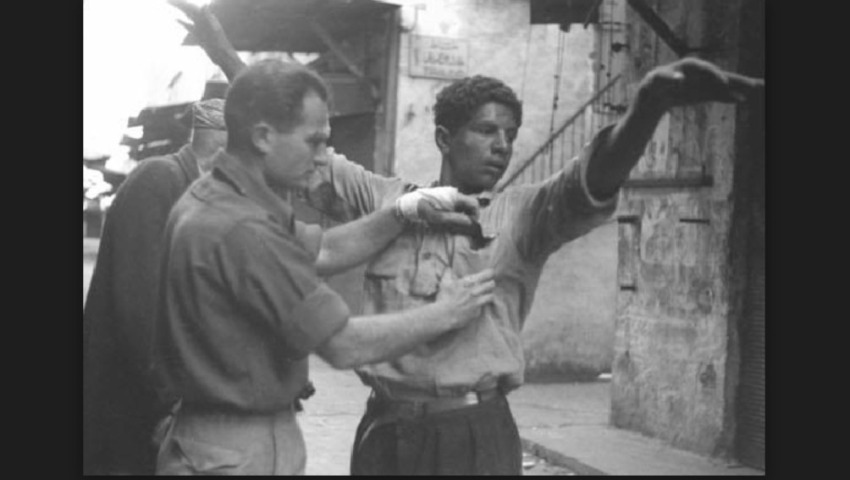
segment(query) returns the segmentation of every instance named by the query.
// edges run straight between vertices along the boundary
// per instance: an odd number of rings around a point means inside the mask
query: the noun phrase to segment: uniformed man
[[[305,188],[326,151],[330,133],[327,88],[320,76],[300,65],[265,59],[244,69],[233,81],[226,98],[227,147],[214,157],[211,172],[195,182],[174,206],[165,231],[159,309],[153,343],[154,370],[162,400],[176,405],[167,421],[157,463],[157,474],[303,474],[306,461],[305,444],[294,414],[294,402],[307,380],[307,354],[315,352],[338,369],[391,360],[424,342],[467,325],[492,298],[494,286],[490,269],[461,279],[444,277],[441,291],[428,306],[396,313],[351,318],[346,303],[317,276],[341,271],[369,259],[411,223],[469,226],[478,204],[450,187],[412,191],[360,220],[324,232],[295,220],[291,206],[273,193],[273,188]]]

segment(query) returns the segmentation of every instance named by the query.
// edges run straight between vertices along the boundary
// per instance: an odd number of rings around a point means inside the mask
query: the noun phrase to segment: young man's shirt
[[[460,278],[491,267],[496,273],[496,301],[484,308],[482,317],[459,330],[447,333],[393,361],[361,367],[357,371],[364,383],[387,395],[457,396],[472,390],[481,391],[499,386],[506,391],[522,385],[524,368],[520,331],[530,310],[542,268],[548,256],[565,243],[586,233],[607,220],[616,208],[617,194],[604,201],[591,198],[585,182],[586,165],[601,137],[611,131],[607,129],[563,170],[542,183],[511,188],[490,197],[491,203],[479,213],[484,234],[497,234],[495,240],[482,249],[473,249],[467,236],[437,232],[423,226],[409,227],[366,267],[364,289],[364,314],[402,311],[435,301],[441,277],[448,275]],[[417,187],[397,178],[388,178],[373,174],[354,163],[336,158],[320,171],[321,177],[307,193],[309,203],[338,220],[349,221],[392,203],[402,194]]]

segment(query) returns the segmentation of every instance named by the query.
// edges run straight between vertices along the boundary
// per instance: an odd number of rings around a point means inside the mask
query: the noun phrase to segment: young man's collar
[[[481,207],[485,207],[489,205],[492,200],[496,195],[496,192],[492,189],[490,190],[486,190],[474,195],[468,195],[478,199]],[[428,185],[429,188],[442,186],[439,180],[435,180]]]

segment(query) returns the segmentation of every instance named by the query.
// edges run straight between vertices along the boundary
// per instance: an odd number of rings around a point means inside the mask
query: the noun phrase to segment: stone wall
[[[618,286],[612,390],[612,424],[664,439],[679,447],[705,454],[726,455],[731,449],[737,366],[736,336],[741,270],[730,263],[736,255],[732,226],[737,213],[733,188],[736,162],[748,161],[736,155],[737,106],[715,103],[672,110],[662,122],[632,178],[678,180],[679,184],[664,188],[630,188],[623,191],[619,229]],[[691,46],[718,46],[718,50],[701,56],[728,70],[738,71],[738,17],[742,1],[713,2],[705,0],[684,2],[663,0],[649,3],[681,39]],[[628,10],[630,62],[628,69],[630,87],[633,91],[644,72],[677,57],[632,9]]]

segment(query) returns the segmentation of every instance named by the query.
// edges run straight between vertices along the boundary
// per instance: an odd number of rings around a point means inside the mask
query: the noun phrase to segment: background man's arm
[[[200,7],[186,0],[167,0],[174,6],[184,13],[193,23],[178,20],[195,38],[214,64],[220,67],[230,83],[235,77],[246,65],[241,59],[227,38],[222,27],[207,5]]]

